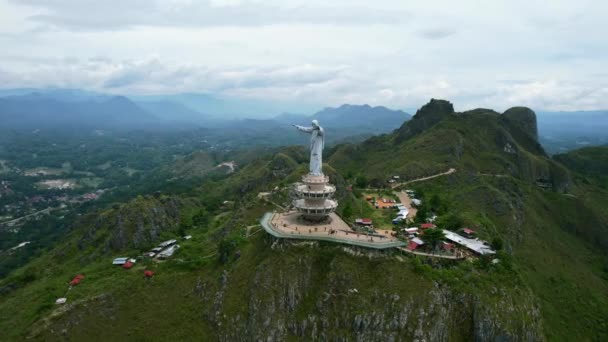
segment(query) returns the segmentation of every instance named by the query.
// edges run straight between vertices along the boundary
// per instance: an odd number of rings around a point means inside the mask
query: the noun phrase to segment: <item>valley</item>
[[[608,277],[605,251],[608,221],[604,158],[608,150],[600,147],[549,157],[526,124],[535,119],[532,111],[518,108],[499,113],[489,110],[455,112],[448,101],[431,100],[397,130],[359,143],[342,143],[329,149],[322,169],[336,188],[337,214],[347,224],[348,238],[381,239],[380,234],[399,242],[399,248],[379,249],[305,238],[323,232],[301,231],[303,239],[274,236],[258,224],[265,213],[279,212],[292,205],[291,184],[300,180],[308,167],[307,150],[302,146],[226,151],[209,150],[209,146],[174,149],[160,142],[152,149],[148,143],[117,150],[141,155],[127,165],[140,171],[127,176],[121,157],[96,158],[85,164],[78,158],[59,158],[61,164],[69,161],[74,170],[68,174],[28,176],[12,174],[14,182],[102,177],[97,189],[89,185],[86,191],[106,190],[97,199],[64,208],[31,223],[55,228],[56,239],[40,241],[40,232],[25,225],[1,249],[6,274],[0,282],[0,326],[10,339],[48,340],[85,338],[118,339],[127,332],[132,338],[189,339],[193,336],[216,340],[260,339],[461,340],[603,340],[607,335]],[[449,252],[411,229],[430,224],[441,228],[445,233],[471,234],[495,247],[496,255],[479,255],[457,246]],[[181,245],[172,257],[160,262],[145,256],[155,245],[173,238]],[[398,211],[373,205],[382,199],[400,201],[409,210],[404,220],[393,221]],[[112,264],[112,259],[131,255],[137,262],[129,270]],[[88,193],[77,188],[43,191],[64,191],[54,196],[80,197]],[[12,169],[29,170],[58,163],[26,164],[13,164]],[[85,276],[77,286],[67,285],[78,273]],[[425,246],[412,246],[414,239],[423,239]],[[66,304],[54,304],[58,298],[67,298]],[[17,249],[11,249],[26,241],[32,242]],[[22,259],[19,254],[37,251]],[[153,277],[144,276],[144,271],[153,271]]]

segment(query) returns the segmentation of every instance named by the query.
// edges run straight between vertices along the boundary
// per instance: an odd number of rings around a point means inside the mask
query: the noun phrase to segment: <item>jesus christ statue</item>
[[[311,175],[323,175],[322,170],[322,151],[324,147],[324,132],[323,128],[319,126],[319,122],[316,120],[312,120],[312,127],[305,127],[297,125],[292,125],[302,132],[311,133],[310,152],[310,161],[309,170]]]

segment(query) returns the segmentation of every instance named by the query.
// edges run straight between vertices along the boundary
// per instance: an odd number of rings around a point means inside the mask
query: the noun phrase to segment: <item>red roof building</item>
[[[80,274],[76,276],[68,283],[72,286],[78,285],[82,280],[83,278],[84,280],[84,275]]]
[[[150,270],[145,270],[144,272],[144,276],[147,278],[151,278],[154,274],[154,272]]]
[[[410,240],[407,248],[411,250],[415,250],[416,249],[420,246],[424,244],[424,243],[421,239],[417,238],[414,238]]]
[[[435,228],[435,225],[431,223],[424,223],[420,225],[421,230],[422,229],[426,229]]]
[[[463,231],[465,234],[471,235],[475,234],[475,231],[469,228],[464,228]]]
[[[372,219],[368,218],[359,218],[361,219],[356,219],[356,223],[358,224],[365,225],[372,225]]]
[[[442,245],[442,248],[447,251],[449,251],[453,250],[454,246],[454,244],[450,243],[446,243],[445,241]]]
[[[125,269],[129,269],[133,267],[134,264],[130,261],[127,261],[122,267]]]

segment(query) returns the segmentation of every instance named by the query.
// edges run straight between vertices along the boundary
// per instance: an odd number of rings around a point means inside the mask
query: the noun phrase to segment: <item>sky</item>
[[[448,1],[290,0],[103,0],[0,0],[0,88],[41,87],[76,88],[127,95],[158,94],[186,92],[211,94],[222,98],[258,100],[284,104],[284,111],[298,112],[303,108],[335,106],[345,103],[383,105],[393,108],[417,108],[432,98],[450,99],[458,111],[481,107],[502,111],[513,106],[528,106],[536,110],[595,110],[608,108],[608,0]]]

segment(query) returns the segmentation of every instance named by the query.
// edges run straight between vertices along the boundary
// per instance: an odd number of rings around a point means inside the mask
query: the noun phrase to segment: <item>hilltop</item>
[[[605,250],[608,227],[605,211],[608,195],[593,179],[598,169],[585,166],[606,153],[605,149],[592,152],[595,158],[549,157],[538,142],[535,113],[526,108],[515,108],[499,113],[485,108],[456,113],[448,101],[432,100],[392,133],[374,137],[359,144],[342,144],[327,151],[324,169],[337,189],[340,213],[350,219],[344,208],[350,205],[356,216],[362,205],[360,190],[370,186],[388,189],[387,179],[398,174],[404,181],[456,169],[453,173],[411,185],[427,202],[436,196],[439,204],[427,209],[476,229],[482,239],[504,241],[497,265],[483,258],[467,262],[441,261],[391,253],[383,253],[326,243],[295,243],[275,240],[255,226],[264,212],[289,203],[289,185],[306,172],[306,150],[295,146],[247,158],[243,166],[225,178],[202,178],[197,184],[178,194],[145,195],[84,216],[74,223],[64,241],[0,282],[0,327],[12,341],[29,337],[40,340],[74,339],[94,336],[104,340],[128,336],[132,338],[238,340],[320,339],[325,340],[535,340],[604,340],[608,335],[608,273]],[[113,257],[140,255],[163,239],[178,238],[182,247],[174,258],[160,263],[144,259],[129,271],[110,265]],[[187,171],[199,164],[205,169],[213,165],[208,156],[200,154],[175,163],[175,170]],[[80,272],[87,278],[68,292],[66,282]],[[53,305],[55,299],[67,293],[69,303],[61,308]],[[145,282],[142,274],[144,267],[156,271],[154,279]],[[258,198],[259,192],[270,192],[266,200]],[[192,235],[192,240],[180,240],[185,233]]]
[[[383,183],[389,174],[399,175],[405,179],[412,179],[445,171],[452,167],[457,167],[461,172],[474,174],[507,175],[533,182],[539,182],[563,192],[569,187],[569,175],[563,167],[549,159],[537,139],[536,119],[534,113],[526,108],[512,108],[501,114],[489,109],[477,109],[459,113],[454,111],[452,104],[443,100],[432,100],[417,112],[411,120],[405,123],[393,133],[372,138],[359,145],[346,145],[338,147],[330,157],[330,163],[340,169],[356,173],[365,170],[366,176],[377,184]]]

